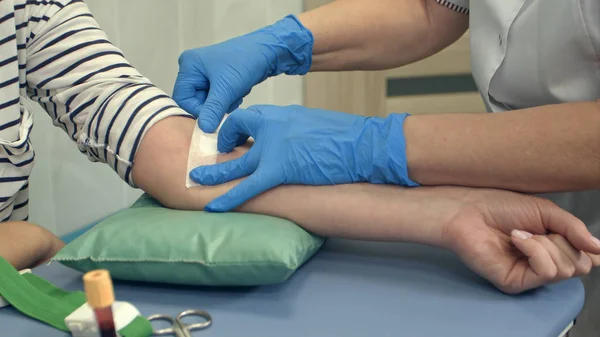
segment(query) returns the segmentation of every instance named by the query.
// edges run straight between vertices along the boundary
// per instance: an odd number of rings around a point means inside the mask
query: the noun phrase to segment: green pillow
[[[292,222],[278,218],[260,215],[239,213],[207,213],[200,211],[181,211],[164,208],[152,197],[144,194],[134,205],[103,220],[87,232],[64,247],[53,259],[67,266],[83,272],[95,269],[108,269],[114,279],[193,285],[207,285],[230,286],[275,284],[285,281],[297,269],[317,252],[324,242],[324,238],[310,234]]]

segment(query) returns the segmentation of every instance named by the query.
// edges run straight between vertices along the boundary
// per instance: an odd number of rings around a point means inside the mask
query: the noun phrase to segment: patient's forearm
[[[447,197],[447,193],[455,192],[444,188],[430,188],[408,189],[387,185],[352,184],[350,185],[320,186],[281,186],[265,193],[243,205],[240,210],[248,212],[271,215],[291,220],[312,232],[320,235],[355,239],[385,241],[408,241],[444,247],[443,236],[443,226],[459,211],[460,203],[456,199]]]
[[[442,225],[458,211],[459,203],[452,198],[442,197],[439,192],[450,193],[456,192],[440,189],[429,188],[417,189],[405,189],[393,186],[360,184],[315,187],[307,186],[282,186],[258,196],[241,207],[239,211],[270,215],[288,219],[315,233],[328,236],[377,240],[409,241],[441,246]],[[148,131],[138,151],[133,169],[133,176],[136,184],[168,207],[179,209],[201,209],[210,201],[230,189],[236,182],[213,187],[202,187],[186,188],[185,183],[189,146],[195,121],[186,118],[170,117],[158,123]],[[225,160],[239,156],[242,149],[226,155],[220,159]]]

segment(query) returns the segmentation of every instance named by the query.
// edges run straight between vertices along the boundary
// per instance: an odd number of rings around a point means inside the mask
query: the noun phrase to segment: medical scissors
[[[207,328],[212,324],[212,318],[208,312],[201,310],[185,310],[174,318],[171,316],[163,314],[157,314],[147,317],[148,321],[163,320],[170,323],[172,327],[158,330],[153,330],[153,335],[173,335],[176,337],[192,337],[189,331]],[[205,322],[185,324],[182,319],[187,316],[196,316],[205,319]]]

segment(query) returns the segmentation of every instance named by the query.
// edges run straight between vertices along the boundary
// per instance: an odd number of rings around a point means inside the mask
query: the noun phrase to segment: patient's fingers
[[[549,236],[543,235],[536,235],[531,239],[538,241],[546,250],[550,255],[553,261],[557,268],[557,272],[554,278],[555,281],[566,279],[570,278],[574,276],[576,272],[576,267],[575,262],[566,254],[564,250],[558,247],[556,243],[550,240]],[[568,242],[565,246],[565,250],[570,248]],[[573,255],[577,254],[573,251]]]
[[[236,159],[218,164],[196,167],[190,173],[190,178],[198,184],[206,186],[212,186],[221,184],[247,176],[253,173],[256,169],[256,165],[254,165],[252,161],[247,160],[248,156],[252,150],[251,148],[247,153]]]
[[[550,254],[544,246],[537,240],[533,239],[533,235],[527,232],[516,230],[511,231],[511,239],[513,243],[528,259],[529,268],[526,269],[522,278],[522,290],[538,287],[547,283],[553,280],[557,274],[557,268]]]
[[[574,247],[580,250],[594,254],[600,254],[600,247],[593,239],[593,237],[583,222],[568,212],[558,207],[551,207],[553,208],[544,209],[543,216],[544,226],[551,232],[559,234],[566,238]]]
[[[552,242],[564,255],[566,257],[570,260],[574,267],[574,272],[572,276],[579,276],[584,275],[589,273],[592,267],[592,262],[591,257],[587,254],[575,248],[563,237],[560,235],[552,234],[547,236],[548,240]]]
[[[586,253],[591,260],[593,268],[594,267],[600,267],[600,255],[596,254],[594,254]]]

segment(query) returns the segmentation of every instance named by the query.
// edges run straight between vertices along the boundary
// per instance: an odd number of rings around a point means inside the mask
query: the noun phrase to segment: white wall
[[[122,49],[129,61],[160,88],[171,94],[178,68],[176,59],[183,50],[215,43],[254,30],[271,23],[290,13],[299,13],[302,8],[302,0],[86,0],[88,6],[113,43]],[[62,235],[129,205],[140,195],[141,191],[128,188],[109,167],[103,164],[89,162],[62,131],[52,126],[49,118],[43,110],[35,109],[35,126],[31,137],[37,157],[30,183],[30,220],[46,227],[58,234]],[[302,103],[302,80],[297,77],[281,77],[269,80],[255,88],[243,105],[266,103],[284,105]]]

